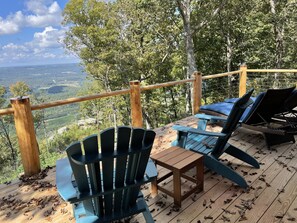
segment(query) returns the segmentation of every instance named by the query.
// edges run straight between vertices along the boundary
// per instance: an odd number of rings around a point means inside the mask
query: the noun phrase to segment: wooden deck
[[[240,174],[244,175],[250,186],[249,190],[244,190],[234,185],[229,181],[209,171],[205,171],[204,191],[193,195],[183,201],[180,209],[173,206],[173,199],[160,193],[156,197],[152,198],[149,193],[149,184],[143,190],[155,221],[163,223],[172,222],[245,222],[249,223],[254,222],[297,222],[297,154],[296,144],[285,144],[277,147],[271,151],[267,149],[261,136],[250,132],[239,131],[235,133],[230,142],[254,155],[261,164],[261,169],[255,169],[243,164],[239,161],[228,156],[221,157],[227,165],[232,165]],[[72,206],[60,200],[55,187],[55,168],[43,170],[39,177],[16,180],[6,185],[0,185],[0,222],[75,222],[72,216]],[[156,129],[157,137],[154,147],[153,153],[168,148],[176,133],[171,128],[172,124]],[[196,118],[190,117],[177,122],[184,125],[195,125]],[[144,222],[143,215],[136,215],[129,222]],[[183,190],[186,191],[191,185],[183,180]],[[173,186],[170,178],[163,184],[169,187]],[[161,175],[165,170],[159,169]]]

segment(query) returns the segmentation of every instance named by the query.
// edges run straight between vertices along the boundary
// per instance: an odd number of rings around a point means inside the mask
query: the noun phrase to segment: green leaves
[[[96,92],[117,90],[129,87],[129,80],[141,80],[142,85],[147,85],[186,78],[186,73],[190,64],[187,60],[191,54],[197,65],[199,71],[205,74],[211,74],[223,72],[227,70],[237,70],[240,64],[246,62],[250,68],[274,68],[281,65],[287,68],[294,67],[296,63],[297,42],[297,31],[296,1],[264,1],[256,0],[242,2],[234,0],[197,1],[122,0],[108,2],[93,0],[69,0],[64,12],[65,17],[64,24],[70,27],[65,40],[66,47],[80,57],[91,81],[96,82],[99,88]],[[147,122],[154,126],[173,120],[171,116],[166,119],[160,110],[160,98],[165,101],[167,106],[173,109],[173,114],[179,114],[183,113],[180,109],[185,109],[187,103],[177,91],[164,90],[166,91],[145,92],[149,95],[142,98]],[[216,101],[221,99],[218,92],[225,92],[229,95],[236,94],[236,90],[228,93],[231,89],[237,89],[237,85],[229,79],[224,81],[216,80],[209,81],[205,86],[213,93],[206,93],[204,101]],[[128,120],[128,113],[124,107],[129,107],[129,101],[122,98],[104,103],[101,114],[107,116],[114,108],[119,106],[117,120]],[[182,15],[183,11],[191,14],[187,17],[192,28],[191,34],[194,42],[193,49],[194,57],[186,41],[185,28],[186,24]],[[275,2],[275,12],[273,12],[271,3]],[[179,99],[174,101],[171,97]],[[181,105],[176,105],[177,100]],[[228,86],[223,86],[222,82]]]

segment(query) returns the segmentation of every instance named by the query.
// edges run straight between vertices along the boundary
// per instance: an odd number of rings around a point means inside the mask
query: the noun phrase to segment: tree
[[[20,97],[29,95],[33,92],[32,91],[28,85],[24,82],[22,81],[20,81],[13,84],[9,87],[11,93],[13,97]]]
[[[136,0],[109,2],[108,3],[92,0],[87,1],[73,0],[66,5],[64,12],[64,24],[72,24],[66,36],[65,43],[66,47],[80,57],[88,74],[92,82],[97,82],[96,88],[102,91],[111,91],[119,89],[128,88],[130,80],[140,80],[143,85],[184,78],[182,67],[183,58],[180,56],[181,46],[180,28],[178,24],[178,17],[175,13],[176,6],[169,1],[162,2],[156,1],[134,1]],[[121,116],[127,116],[126,109],[121,109],[122,107],[129,107],[129,101],[123,100],[110,101],[107,107],[111,106],[114,113],[121,113]],[[144,107],[144,111],[146,122],[151,126],[159,122],[150,117],[153,109],[147,99],[152,99],[152,95],[143,97],[144,103],[150,105]],[[118,115],[115,121],[124,119]],[[177,68],[177,64],[182,66]],[[158,114],[154,118],[158,118]]]
[[[190,0],[161,1],[153,0],[121,0],[105,2],[94,0],[70,0],[67,5],[64,12],[65,19],[64,24],[70,26],[65,39],[65,47],[80,57],[92,83],[96,82],[96,90],[100,92],[128,88],[130,80],[140,80],[145,85],[181,79],[190,78],[193,72],[198,69],[204,74],[210,74],[239,69],[239,65],[245,62],[252,68],[275,68],[275,56],[278,55],[277,64],[286,63],[290,68],[296,61],[296,11],[296,0],[283,2],[254,0],[247,2],[241,2],[233,0],[198,1]],[[148,126],[154,127],[166,121],[172,120],[179,115],[190,112],[191,100],[190,88],[185,88],[148,92],[143,97],[143,115]],[[227,96],[236,96],[238,87],[233,77],[213,80],[208,80],[204,87],[210,89],[210,93],[202,93],[208,101],[221,100]],[[106,110],[115,111],[117,117],[110,117],[114,114],[104,112],[110,120],[114,120],[114,124],[125,119],[127,115],[128,100],[123,98],[106,102]],[[278,29],[272,27],[283,27],[284,32],[282,38]],[[168,120],[159,110],[168,112]],[[274,3],[275,12],[271,12],[271,3]],[[180,98],[186,93],[186,101]],[[266,80],[269,85],[273,80]],[[219,87],[228,85],[228,88]]]
[[[2,146],[2,152],[0,158],[0,162],[2,167],[9,166],[13,166],[15,170],[17,167],[17,160],[16,141],[16,137],[12,130],[13,130],[13,121],[11,116],[0,117],[0,142]],[[7,107],[5,104],[6,101],[5,97],[6,91],[5,87],[1,86],[0,87],[0,108]],[[6,149],[10,149],[8,153]]]
[[[13,116],[5,116],[0,118],[0,131],[1,143],[4,149],[9,149],[9,152],[3,152],[1,157],[0,162],[3,163],[3,168],[7,167],[12,166],[15,171],[18,166],[18,156],[17,147],[18,147],[16,134],[15,132],[14,125]],[[33,103],[36,101],[40,102],[41,99],[38,99],[33,93],[30,87],[24,82],[17,82],[9,87],[11,95],[14,97],[30,96],[31,100]],[[33,115],[34,122],[35,126],[35,132],[39,128],[44,121],[44,115],[43,111],[35,111]],[[5,96],[6,92],[5,88],[0,86],[0,108],[11,106],[5,104],[6,100]]]

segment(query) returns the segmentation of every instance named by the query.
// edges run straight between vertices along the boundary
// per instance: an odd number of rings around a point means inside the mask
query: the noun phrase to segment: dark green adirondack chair
[[[146,130],[139,128],[124,127],[110,128],[105,130],[100,133],[100,138],[96,135],[92,135],[86,138],[82,142],[76,142],[70,145],[66,150],[68,157],[57,161],[56,180],[58,192],[64,200],[68,201],[73,204],[74,215],[77,222],[109,222],[127,217],[142,212],[145,218],[146,222],[154,222],[147,205],[140,190],[140,186],[151,181],[157,176],[157,170],[153,163],[149,158],[155,136],[155,132],[151,130]]]
[[[234,182],[245,189],[248,186],[243,177],[227,166],[220,161],[219,158],[224,152],[239,159],[259,169],[259,163],[252,157],[243,151],[227,143],[232,133],[236,129],[241,116],[247,107],[253,102],[249,99],[253,91],[253,89],[247,93],[236,101],[227,119],[220,117],[202,114],[198,114],[197,116],[199,120],[197,129],[188,127],[175,125],[173,128],[178,131],[177,139],[172,144],[204,155],[204,163],[206,167],[212,170]],[[225,123],[220,133],[214,132],[209,132],[205,131],[207,122],[220,121],[220,120],[225,122]]]

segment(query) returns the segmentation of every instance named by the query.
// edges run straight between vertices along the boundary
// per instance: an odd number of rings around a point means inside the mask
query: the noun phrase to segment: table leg
[[[178,170],[174,170],[173,173],[173,180],[174,196],[174,204],[180,207],[181,207],[181,197],[182,199],[181,194],[181,172]]]
[[[203,158],[201,158],[197,161],[196,170],[196,182],[197,186],[199,183],[199,188],[202,192],[204,189],[204,167]]]

